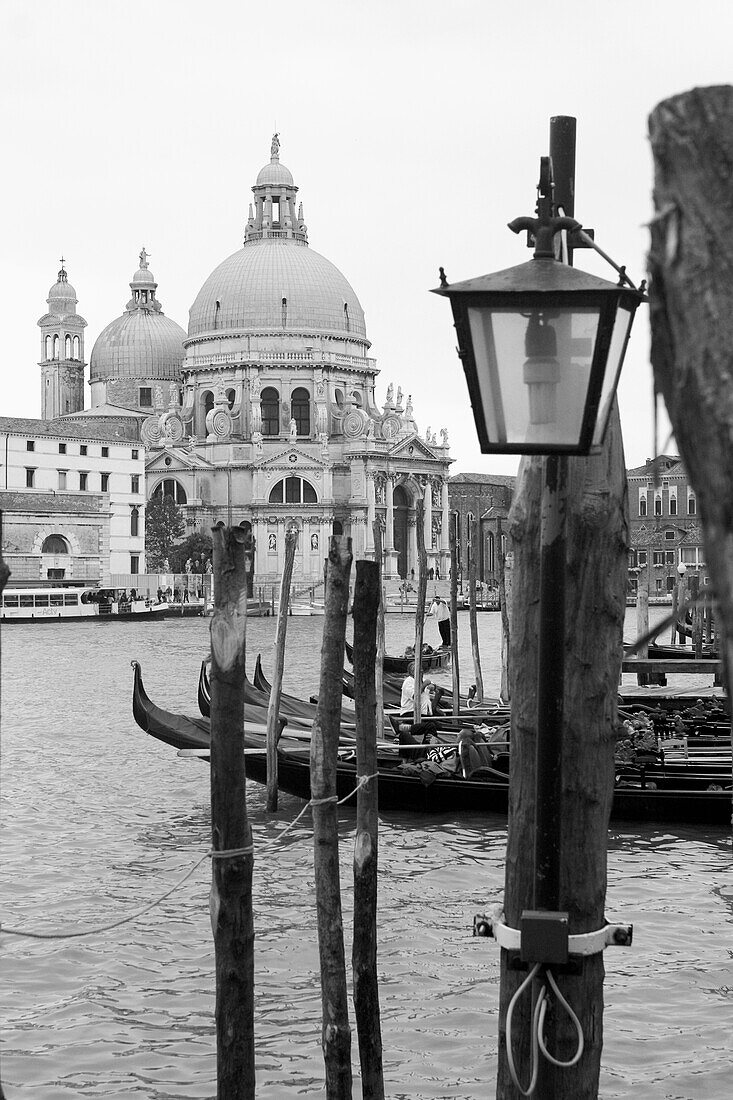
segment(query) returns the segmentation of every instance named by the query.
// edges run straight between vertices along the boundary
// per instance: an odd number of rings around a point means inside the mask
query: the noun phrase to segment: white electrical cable
[[[552,973],[548,969],[547,978],[558,1000],[574,1023],[578,1037],[578,1044],[576,1052],[572,1059],[568,1061],[562,1061],[557,1059],[548,1052],[544,1038],[544,1026],[538,1033],[538,1041],[540,1049],[546,1059],[559,1068],[569,1068],[576,1064],[582,1056],[584,1048],[584,1037],[581,1024],[578,1017],[560,991]]]

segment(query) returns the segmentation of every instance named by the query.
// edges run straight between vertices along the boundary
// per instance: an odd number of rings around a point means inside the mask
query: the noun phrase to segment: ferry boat
[[[0,604],[0,621],[4,623],[17,622],[23,623],[61,620],[106,622],[159,620],[164,616],[166,605],[153,603],[142,596],[131,598],[125,591],[92,587],[73,588],[65,587],[39,587],[35,588],[6,588],[2,594]]]

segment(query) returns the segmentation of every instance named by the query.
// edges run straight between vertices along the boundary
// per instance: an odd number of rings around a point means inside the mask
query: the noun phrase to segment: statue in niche
[[[228,400],[223,376],[220,376],[216,383],[215,392],[215,404],[228,404]]]
[[[179,390],[177,385],[172,381],[169,385],[169,408],[174,408],[179,406]]]
[[[250,394],[253,401],[259,398],[261,388],[261,384],[258,374],[250,380]]]
[[[161,385],[157,384],[154,391],[155,403],[155,409],[162,409],[164,406],[164,398],[163,389]]]
[[[297,440],[297,425],[295,419],[291,417],[289,424],[289,434],[291,442]]]
[[[370,418],[366,422],[365,438],[374,438],[375,428],[374,421]]]

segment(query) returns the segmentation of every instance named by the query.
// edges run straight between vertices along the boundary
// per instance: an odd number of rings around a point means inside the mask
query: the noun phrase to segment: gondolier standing
[[[450,612],[446,602],[443,598],[436,594],[428,610],[426,617],[432,614],[436,619],[441,639],[441,646],[450,647],[451,643],[451,633]]]

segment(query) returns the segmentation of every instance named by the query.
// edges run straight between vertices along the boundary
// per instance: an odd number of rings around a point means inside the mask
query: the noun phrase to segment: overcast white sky
[[[40,416],[40,318],[62,254],[86,321],[86,359],[100,330],[124,310],[141,246],[147,246],[164,311],[185,328],[196,293],[215,265],[241,247],[252,183],[268,159],[272,131],[281,132],[281,161],[292,170],[304,207],[311,246],[342,270],[361,300],[378,367],[377,398],[381,405],[390,380],[412,396],[419,429],[447,427],[456,471],[514,472],[517,461],[480,455],[447,302],[428,293],[442,264],[452,282],[524,262],[531,255],[505,225],[515,216],[533,213],[540,157],[548,152],[549,118],[563,113],[578,118],[576,216],[637,283],[644,276],[653,180],[646,117],[660,100],[695,87],[731,82],[733,6],[729,0],[688,1],[496,0],[285,0],[263,5],[231,0],[151,0],[134,5],[113,0],[3,0],[0,10],[0,111],[4,168],[0,177],[3,250],[0,290],[5,312],[0,409],[3,415]],[[648,363],[648,313],[640,309],[620,390],[627,466],[639,465],[653,453],[651,375]],[[613,270],[586,251],[576,253],[576,265],[613,280]]]

